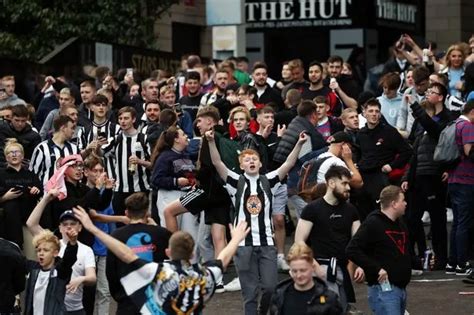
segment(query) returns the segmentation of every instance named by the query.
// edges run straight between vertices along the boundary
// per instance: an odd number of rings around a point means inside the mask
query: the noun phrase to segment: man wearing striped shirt
[[[115,158],[115,164],[116,182],[112,204],[115,214],[120,215],[124,215],[125,209],[125,199],[133,193],[138,192],[144,192],[148,193],[150,189],[149,180],[149,168],[151,167],[149,146],[146,143],[146,135],[138,132],[134,125],[136,118],[136,111],[133,107],[127,106],[120,109],[118,113],[118,118],[121,131],[103,150],[105,158],[112,154]]]
[[[273,239],[272,216],[272,205],[273,195],[296,162],[303,143],[307,140],[308,136],[302,132],[296,145],[283,164],[277,169],[264,175],[259,175],[259,171],[262,166],[258,153],[252,149],[243,150],[239,156],[240,167],[244,173],[240,175],[228,169],[221,159],[214,140],[214,131],[209,131],[204,134],[208,140],[212,162],[222,180],[226,183],[225,187],[231,199],[235,209],[235,222],[246,221],[250,229],[250,233],[240,242],[234,262],[236,266],[242,290],[242,295],[244,303],[244,311],[246,315],[255,314],[267,314],[272,294],[277,282],[277,250]],[[263,288],[259,307],[258,304],[259,288]]]
[[[108,119],[109,115],[110,107],[107,97],[101,94],[97,94],[91,101],[91,108],[94,115],[93,116],[92,124],[84,137],[86,149],[95,150],[99,145],[104,147],[111,142],[120,131],[120,127]],[[109,154],[108,156],[104,158],[104,164],[108,178],[116,178],[115,167],[115,160],[114,156]]]
[[[73,137],[76,125],[70,117],[66,116],[59,116],[53,121],[54,132],[53,137],[42,142],[34,149],[31,161],[30,162],[29,170],[34,172],[42,181],[44,186],[54,173],[56,169],[56,164],[59,159],[69,155],[78,154],[78,147],[74,144],[70,142],[71,138]]]

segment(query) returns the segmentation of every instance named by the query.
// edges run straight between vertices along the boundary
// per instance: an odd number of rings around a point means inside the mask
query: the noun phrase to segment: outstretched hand
[[[245,221],[241,221],[238,223],[233,225],[229,224],[230,231],[232,238],[238,240],[239,242],[245,239],[250,230],[250,227],[247,227],[247,222]]]

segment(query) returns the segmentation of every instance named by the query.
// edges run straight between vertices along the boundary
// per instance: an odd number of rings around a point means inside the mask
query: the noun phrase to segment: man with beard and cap
[[[348,308],[348,303],[355,302],[355,297],[349,272],[348,261],[345,250],[351,238],[359,228],[360,224],[356,208],[347,201],[350,195],[350,182],[352,177],[350,172],[345,166],[331,166],[325,174],[327,190],[324,196],[308,204],[303,210],[296,229],[295,242],[305,242],[310,238],[311,247],[316,256],[315,258],[322,268],[327,269],[325,280],[329,288],[338,294],[344,310]],[[363,280],[364,274],[361,268],[354,269],[352,263],[350,267],[354,280],[358,282]]]

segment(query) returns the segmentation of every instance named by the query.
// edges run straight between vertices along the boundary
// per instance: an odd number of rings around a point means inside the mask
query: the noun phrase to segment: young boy
[[[204,133],[209,143],[211,159],[221,179],[226,183],[225,187],[234,205],[235,211],[235,221],[246,221],[251,231],[240,244],[234,262],[237,269],[242,290],[245,314],[266,314],[268,310],[271,296],[277,283],[277,251],[273,238],[273,232],[271,218],[273,196],[290,170],[294,165],[303,144],[308,138],[304,132],[301,133],[297,143],[285,162],[276,170],[264,175],[259,175],[259,171],[262,166],[258,153],[250,149],[242,151],[239,157],[240,167],[243,171],[242,176],[227,168],[221,159],[214,140],[214,134],[212,130]],[[257,310],[259,288],[263,291],[258,313]]]
[[[43,230],[33,238],[33,244],[37,253],[37,262],[29,265],[30,273],[27,282],[25,301],[25,314],[38,314],[51,315],[62,314],[66,313],[65,302],[66,285],[68,284],[72,271],[72,267],[76,261],[78,246],[76,242],[77,236],[77,231],[71,230],[66,232],[70,241],[67,246],[62,260],[57,260],[60,248],[60,241],[50,230]]]

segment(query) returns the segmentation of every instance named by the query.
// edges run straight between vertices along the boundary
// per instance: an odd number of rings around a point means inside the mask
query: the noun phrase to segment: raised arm
[[[219,153],[217,149],[215,141],[214,132],[213,130],[212,130],[205,132],[205,136],[209,144],[209,147],[211,159],[213,164],[222,180],[226,181],[228,173],[228,169],[222,161]]]
[[[73,210],[75,215],[81,222],[84,228],[90,232],[95,236],[112,252],[122,261],[127,264],[134,261],[139,258],[132,250],[123,243],[105,233],[99,229],[93,224],[85,210],[81,207],[75,207]]]
[[[58,196],[59,192],[55,189],[51,189],[40,201],[33,210],[28,219],[26,223],[28,229],[30,233],[34,236],[38,234],[44,230],[40,225],[40,220],[46,206],[53,200]]]
[[[299,138],[295,146],[291,152],[288,156],[286,160],[277,170],[280,180],[283,180],[291,169],[292,169],[296,162],[302,146],[305,141],[307,141],[308,137],[304,131],[300,133]]]

